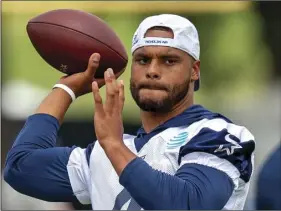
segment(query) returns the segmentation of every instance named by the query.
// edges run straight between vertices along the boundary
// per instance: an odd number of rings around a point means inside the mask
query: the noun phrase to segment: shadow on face
[[[194,62],[195,62],[193,58],[185,52],[171,47],[159,46],[146,46],[138,49],[133,53],[132,69],[130,85],[131,94],[137,104],[142,110],[152,112],[167,112],[171,111],[173,107],[181,101],[187,96],[192,78],[192,73]],[[172,29],[161,27],[153,27],[146,32],[145,37],[156,37],[169,38],[173,39],[174,35]]]

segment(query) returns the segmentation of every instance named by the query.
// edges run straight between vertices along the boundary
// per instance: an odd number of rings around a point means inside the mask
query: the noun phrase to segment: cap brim
[[[200,84],[200,79],[196,80],[198,81],[195,81],[194,87],[194,91],[195,91],[199,90]]]

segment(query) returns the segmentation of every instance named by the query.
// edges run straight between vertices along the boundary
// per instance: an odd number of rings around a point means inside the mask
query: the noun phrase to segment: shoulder
[[[195,144],[199,146],[205,146],[203,145],[214,146],[218,146],[222,144],[230,144],[235,145],[236,143],[243,144],[249,144],[255,147],[255,139],[252,133],[244,126],[235,124],[229,120],[221,118],[214,118],[210,119],[203,119],[188,126],[189,134],[189,144]],[[227,152],[228,155],[235,153],[233,152]],[[251,149],[254,150],[254,148]],[[245,145],[241,146],[242,147]]]
[[[195,163],[212,167],[225,172],[231,177],[237,186],[240,178],[246,183],[250,180],[253,168],[253,160],[255,145],[255,139],[252,133],[244,126],[238,125],[223,117],[215,117],[217,118],[203,119],[194,123],[187,127],[187,131],[189,132],[189,139],[187,143],[179,149],[179,163],[182,165],[189,163]]]
[[[218,142],[224,141],[228,141],[234,138],[236,142],[245,142],[250,141],[254,144],[255,139],[252,133],[244,126],[235,124],[229,120],[222,118],[213,118],[211,119],[203,119],[200,121],[196,122],[192,124],[188,127],[190,131],[190,141],[198,141],[198,139],[204,139],[208,144],[208,140],[218,140]]]

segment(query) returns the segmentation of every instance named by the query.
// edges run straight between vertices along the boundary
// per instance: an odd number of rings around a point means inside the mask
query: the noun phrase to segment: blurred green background
[[[201,89],[196,95],[196,103],[200,103],[212,109],[220,109],[221,104],[238,99],[237,104],[254,92],[264,87],[270,74],[270,55],[261,37],[261,21],[251,2],[171,2],[167,3],[155,2],[57,2],[24,2],[4,1],[3,5],[2,22],[2,38],[3,84],[8,84],[15,80],[28,83],[34,90],[24,97],[24,101],[18,102],[16,109],[16,117],[26,116],[19,115],[21,106],[24,102],[23,108],[35,106],[33,102],[37,99],[36,88],[50,90],[62,74],[51,67],[39,56],[33,47],[26,33],[26,24],[32,18],[42,13],[53,9],[64,8],[80,9],[94,14],[104,19],[116,32],[120,37],[127,49],[130,56],[131,38],[141,20],[147,16],[166,12],[175,13],[189,18],[196,26],[198,30],[201,44]],[[82,97],[73,104],[67,114],[67,118],[78,119],[92,118],[93,106],[91,94]],[[139,121],[138,109],[131,97],[129,89],[130,65],[129,61],[126,71],[121,77],[125,81],[126,93],[126,100],[124,110],[124,118],[135,122]],[[7,115],[14,113],[11,106],[7,106],[8,110]],[[12,92],[23,97],[26,93]],[[18,98],[9,94],[9,98]],[[24,113],[30,109],[24,109]]]
[[[150,15],[164,13],[174,13],[187,17],[194,23],[198,30],[201,44],[201,88],[195,95],[196,102],[216,112],[223,113],[238,124],[246,126],[256,137],[256,143],[255,172],[245,209],[252,209],[255,195],[255,179],[262,164],[268,155],[279,143],[281,135],[280,133],[281,99],[280,91],[281,87],[281,52],[280,3],[245,1],[180,1],[176,2],[144,1],[36,1],[8,1],[2,1],[2,83],[2,123],[2,151],[2,160],[4,160],[7,152],[27,117],[32,114],[41,101],[50,91],[52,87],[62,75],[42,60],[33,47],[26,33],[27,22],[32,18],[44,12],[55,9],[64,8],[84,10],[101,17],[113,28],[120,37],[130,56],[131,39],[139,23],[146,17]],[[94,106],[91,94],[78,98],[67,112],[65,125],[70,124],[64,131],[67,137],[64,144],[70,144],[69,139],[76,144],[82,144],[82,138],[85,144],[92,142],[93,129],[92,122]],[[3,182],[4,208],[9,209],[44,209],[48,210],[71,209],[68,205],[57,204],[44,202],[22,195],[11,189],[7,184]],[[126,129],[132,130],[140,125],[139,110],[132,99],[129,91],[130,61],[126,70],[120,78],[125,80],[126,100],[124,110],[124,122]]]

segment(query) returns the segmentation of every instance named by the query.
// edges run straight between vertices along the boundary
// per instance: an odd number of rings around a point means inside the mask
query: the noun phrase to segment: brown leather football
[[[27,25],[27,33],[33,45],[41,57],[49,64],[56,69],[67,74],[71,74],[85,71],[87,67],[89,57],[94,53],[99,53],[101,56],[100,65],[96,73],[95,78],[103,78],[104,71],[108,68],[112,68],[115,74],[124,71],[128,61],[128,56],[124,46],[115,32],[103,20],[96,16],[79,10],[63,9],[58,9],[44,13],[30,20]]]

